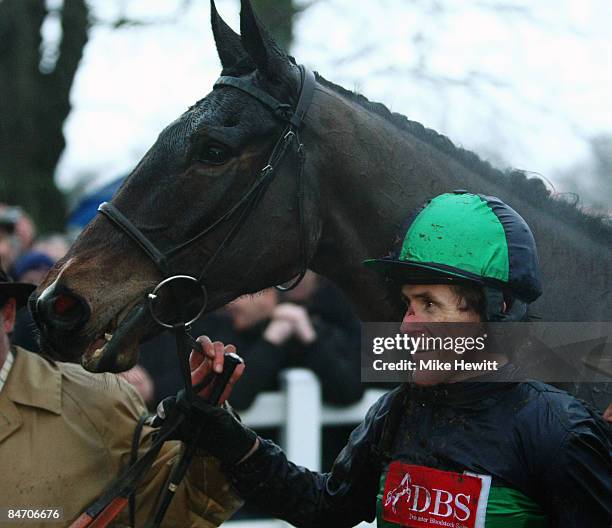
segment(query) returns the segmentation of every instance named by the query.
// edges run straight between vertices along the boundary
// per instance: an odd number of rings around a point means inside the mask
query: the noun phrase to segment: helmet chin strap
[[[527,312],[528,304],[521,300],[515,297],[510,305],[505,312],[502,312],[502,307],[504,303],[504,297],[502,291],[485,285],[483,288],[485,299],[485,320],[488,322],[516,322],[525,321],[527,317]]]

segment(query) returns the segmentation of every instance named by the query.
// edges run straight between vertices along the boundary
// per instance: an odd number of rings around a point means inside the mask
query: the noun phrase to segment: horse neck
[[[375,274],[362,266],[363,259],[379,257],[389,253],[400,226],[409,213],[423,201],[423,196],[432,196],[451,189],[450,171],[435,169],[442,164],[431,156],[431,148],[381,117],[325,88],[319,91],[317,108],[325,108],[325,112],[317,112],[318,141],[324,146],[325,153],[318,159],[317,168],[320,197],[319,213],[322,219],[322,229],[316,253],[311,265],[314,270],[330,278],[344,289],[357,307],[361,317],[367,320],[396,320],[400,313],[400,307],[393,297],[399,297]]]
[[[318,90],[311,134],[317,135],[315,144],[323,146],[316,162],[320,199],[319,213],[322,227],[315,255],[311,263],[312,268],[336,282],[348,295],[357,307],[362,319],[373,321],[396,321],[402,315],[398,292],[392,290],[379,277],[362,266],[363,259],[384,256],[393,246],[401,224],[415,208],[436,195],[459,188],[499,197],[520,212],[531,228],[538,243],[545,294],[532,306],[544,319],[573,321],[590,320],[609,321],[612,316],[612,306],[608,294],[612,287],[612,261],[609,257],[610,249],[590,240],[576,227],[549,212],[540,204],[531,204],[515,195],[512,187],[476,173],[428,143],[397,127],[389,121],[325,87]],[[579,292],[580,302],[567,302],[567,291]]]

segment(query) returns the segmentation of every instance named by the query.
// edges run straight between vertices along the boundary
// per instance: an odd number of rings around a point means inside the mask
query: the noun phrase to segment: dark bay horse
[[[414,208],[435,195],[458,188],[499,196],[523,215],[532,228],[538,243],[543,274],[544,294],[533,308],[545,321],[612,321],[612,230],[604,222],[550,196],[542,182],[517,172],[501,173],[473,154],[456,147],[447,138],[317,76],[313,99],[300,132],[305,154],[302,188],[296,177],[298,163],[295,154],[286,155],[261,199],[203,278],[209,295],[209,311],[245,294],[287,281],[301,270],[300,227],[304,228],[304,254],[308,267],[334,280],[351,297],[364,321],[400,321],[401,305],[385,283],[361,265],[364,258],[381,256],[390,249],[402,220]],[[242,90],[222,85],[191,107],[163,131],[113,199],[113,204],[161,250],[181,244],[213,223],[242,198],[263,167],[284,127],[268,108]],[[123,370],[135,363],[138,342],[157,329],[149,316],[141,316],[137,324],[125,323],[162,276],[137,245],[103,216],[98,216],[83,232],[65,258],[59,262],[33,296],[31,305],[41,330],[42,346],[64,360],[81,361],[89,370]],[[300,75],[294,61],[279,49],[253,13],[249,0],[242,0],[240,37],[222,21],[212,3],[212,26],[224,75],[243,79],[277,99],[295,108],[300,88]],[[220,244],[231,224],[223,225],[179,253],[170,262],[173,271],[197,275]],[[298,193],[303,193],[303,222],[298,214]]]

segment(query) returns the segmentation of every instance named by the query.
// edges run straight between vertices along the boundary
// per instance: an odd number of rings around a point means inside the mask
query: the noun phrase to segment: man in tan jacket
[[[145,409],[141,399],[128,383],[112,374],[90,374],[77,365],[52,361],[17,347],[11,347],[9,336],[13,328],[16,310],[23,305],[34,287],[23,283],[14,283],[0,268],[0,472],[2,476],[0,499],[0,524],[10,515],[14,518],[6,525],[49,526],[49,520],[35,522],[18,518],[8,510],[61,509],[62,518],[51,525],[67,526],[89,505],[94,501],[129,462],[132,439],[137,421]],[[212,527],[220,525],[242,504],[231,492],[228,483],[220,473],[215,459],[196,456],[162,523],[168,527]],[[136,501],[136,526],[142,526],[150,513],[181,448],[179,442],[167,442],[137,492]],[[141,454],[151,442],[152,429],[145,426],[140,443]],[[128,513],[124,510],[114,526],[129,526]]]

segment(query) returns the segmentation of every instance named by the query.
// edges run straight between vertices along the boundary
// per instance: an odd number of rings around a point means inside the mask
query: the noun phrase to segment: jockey
[[[501,527],[609,527],[612,520],[611,438],[609,425],[573,396],[543,383],[512,381],[515,368],[501,352],[496,358],[500,368],[492,373],[443,371],[435,374],[415,373],[414,378],[384,395],[370,408],[363,422],[354,430],[329,473],[317,473],[289,462],[278,446],[255,435],[223,409],[211,407],[199,417],[207,422],[202,447],[221,460],[237,491],[272,516],[281,518],[299,527],[344,527],[375,519],[380,527],[404,526]],[[532,233],[522,217],[498,198],[459,191],[435,197],[407,219],[398,246],[389,257],[368,260],[364,263],[394,283],[407,306],[401,328],[406,333],[436,322],[475,323],[486,321],[525,321],[528,305],[541,295],[537,252]]]

